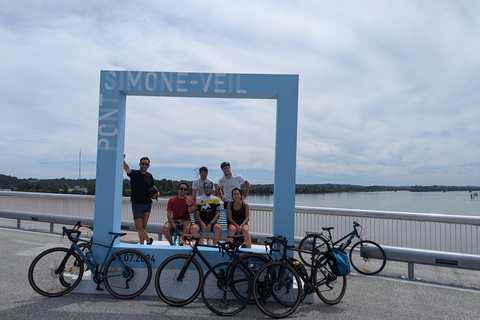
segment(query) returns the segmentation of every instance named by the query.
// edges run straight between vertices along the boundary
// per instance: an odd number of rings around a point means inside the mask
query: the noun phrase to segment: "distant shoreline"
[[[95,194],[95,179],[36,179],[32,178],[26,179],[21,179],[14,177],[0,174],[0,189],[7,190],[29,192],[62,193]],[[424,186],[381,186],[377,185],[371,186],[365,186],[346,184],[327,184],[296,184],[295,194],[316,194],[339,193],[362,192],[397,191],[424,192],[442,192],[457,191],[480,192],[480,186],[444,186],[440,185]],[[158,180],[155,179],[155,184],[163,196],[167,196],[176,193],[176,189],[180,182],[185,182],[191,187],[193,181],[180,180],[182,181],[164,179]],[[262,195],[270,195],[274,193],[274,184],[253,184],[249,194]],[[129,189],[129,179],[123,179],[123,196],[130,196]]]

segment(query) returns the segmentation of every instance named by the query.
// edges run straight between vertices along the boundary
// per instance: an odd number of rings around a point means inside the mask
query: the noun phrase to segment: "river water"
[[[431,192],[387,191],[385,192],[365,192],[343,193],[319,194],[296,194],[295,198],[296,206],[324,207],[333,208],[356,209],[408,212],[425,213],[431,213],[472,216],[480,216],[480,198],[475,198],[471,199],[470,193],[466,191],[438,192]],[[273,195],[249,195],[246,202],[261,204],[273,204]]]

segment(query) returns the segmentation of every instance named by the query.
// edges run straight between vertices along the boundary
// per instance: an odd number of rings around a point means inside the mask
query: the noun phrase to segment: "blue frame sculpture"
[[[123,163],[126,115],[126,96],[154,96],[253,99],[277,99],[275,146],[273,234],[286,236],[290,242],[294,239],[295,209],[296,148],[297,144],[298,93],[298,75],[233,74],[217,73],[146,72],[141,71],[101,71],[97,153],[95,211],[94,220],[96,242],[110,243],[111,237],[108,232],[119,232],[121,225],[123,175]]]

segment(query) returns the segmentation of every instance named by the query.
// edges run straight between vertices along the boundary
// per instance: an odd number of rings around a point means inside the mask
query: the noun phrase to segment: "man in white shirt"
[[[229,202],[233,201],[231,192],[235,188],[241,189],[241,184],[245,185],[245,191],[242,200],[244,200],[248,195],[251,185],[243,176],[232,173],[231,171],[230,162],[224,162],[221,164],[221,168],[224,174],[224,176],[218,181],[217,188],[217,192],[220,198],[224,203],[224,208],[226,209]],[[223,192],[221,191],[223,187]]]

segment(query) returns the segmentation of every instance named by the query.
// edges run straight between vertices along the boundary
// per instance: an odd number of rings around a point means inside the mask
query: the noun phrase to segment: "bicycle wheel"
[[[258,254],[254,254],[250,253],[252,254],[247,254],[241,257],[241,258],[245,264],[250,270],[254,275],[258,269],[270,260],[264,255]],[[244,286],[241,287],[237,284],[232,287],[232,290],[235,296],[242,301],[246,299],[248,292],[247,288]],[[251,293],[249,303],[255,303],[253,296]],[[243,272],[240,270],[236,270],[233,272]],[[254,277],[250,277],[252,282]]]
[[[386,262],[386,256],[384,251],[381,246],[376,243],[368,240],[364,240],[359,242],[352,246],[349,254],[350,262],[353,268],[358,272],[362,274],[369,275],[373,275],[377,274],[382,271],[385,266]]]
[[[203,271],[198,261],[193,258],[191,258],[188,264],[189,256],[184,254],[178,254],[170,257],[163,262],[158,269],[156,274],[155,283],[157,293],[164,302],[172,306],[179,307],[189,304],[197,298],[200,292],[203,279]],[[183,270],[183,278],[179,280],[179,275]]]
[[[291,315],[298,307],[301,301],[302,295],[302,284],[298,275],[291,266],[287,265],[282,277],[280,279],[280,272],[284,262],[282,261],[273,261],[262,266],[257,272],[253,284],[255,289],[253,291],[255,301],[258,308],[265,314],[274,318],[282,318]],[[268,299],[264,299],[266,292],[272,296]]]
[[[150,263],[144,254],[135,250],[128,249],[115,253],[107,262],[104,269],[104,285],[108,292],[114,296],[121,299],[129,299],[138,296],[146,289],[150,282],[152,272]]]
[[[309,234],[302,239],[298,247],[299,251],[299,257],[303,264],[307,267],[312,267],[312,262],[311,258],[312,256],[312,251],[314,251],[314,255],[317,256],[322,253],[327,251],[327,247],[326,242],[323,238]],[[315,251],[313,249],[314,242],[315,240]]]
[[[224,262],[214,266],[208,270],[205,276],[202,288],[202,297],[205,304],[211,311],[219,315],[226,316],[230,316],[236,314],[244,309],[247,304],[250,297],[252,285],[250,278],[242,266],[238,265],[234,266],[229,263],[231,262]],[[247,298],[242,300],[236,298],[232,289],[235,287],[243,292],[247,292]],[[231,268],[235,268],[236,272],[232,272]]]
[[[63,270],[58,270],[60,265],[68,253],[70,248],[53,248],[43,252],[36,257],[29,267],[28,275],[29,283],[36,292],[42,295],[50,297],[57,297],[71,292],[80,282],[83,276],[84,268],[83,262],[77,253],[73,252],[68,258],[64,267]]]
[[[339,303],[345,294],[347,285],[347,276],[338,276],[333,273],[329,264],[324,260],[325,262],[320,264],[320,263],[315,266],[314,275],[314,282],[316,285],[316,292],[318,296],[323,302],[327,304],[332,305]]]

